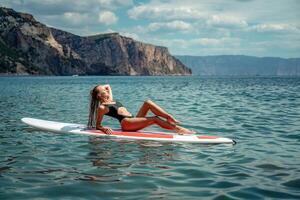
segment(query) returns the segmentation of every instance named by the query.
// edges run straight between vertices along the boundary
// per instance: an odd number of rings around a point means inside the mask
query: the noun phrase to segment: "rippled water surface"
[[[36,198],[53,199],[63,198],[70,199],[245,199],[284,199],[300,199],[300,78],[260,77],[110,77],[94,77],[0,77],[0,199],[32,199]],[[31,117],[64,122],[87,123],[89,91],[95,84],[108,83],[112,86],[114,98],[120,100],[134,116],[145,99],[151,99],[182,121],[183,126],[193,129],[203,134],[225,136],[236,140],[238,145],[213,145],[179,144],[139,141],[126,141],[67,134],[55,134],[31,129],[19,120],[23,117]],[[113,127],[120,127],[117,120],[105,117],[104,124]],[[160,130],[157,126],[146,130]]]

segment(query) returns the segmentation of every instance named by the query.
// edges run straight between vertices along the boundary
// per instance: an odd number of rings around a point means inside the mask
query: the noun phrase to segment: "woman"
[[[155,124],[161,127],[169,130],[173,130],[180,134],[191,134],[195,133],[195,132],[182,127],[177,125],[179,123],[176,119],[150,100],[145,101],[135,117],[118,101],[114,102],[112,92],[110,85],[96,85],[90,92],[91,97],[90,104],[90,111],[89,116],[88,127],[96,127],[96,129],[108,134],[112,134],[112,128],[100,126],[104,115],[107,115],[115,118],[119,120],[121,127],[123,131],[137,131],[141,129],[145,128],[151,125]],[[157,116],[147,117],[146,115],[149,110],[153,112]],[[164,118],[165,120],[161,119]]]

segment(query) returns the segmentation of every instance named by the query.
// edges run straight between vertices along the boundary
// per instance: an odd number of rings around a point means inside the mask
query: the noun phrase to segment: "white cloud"
[[[128,6],[133,4],[133,1],[131,0],[97,0],[101,6],[108,8],[115,8],[121,6]]]
[[[113,1],[114,0],[98,0],[99,3],[104,6],[106,5],[106,6],[110,5]]]
[[[129,10],[128,12],[128,16],[133,19],[147,18],[152,19],[166,19],[170,20],[179,19],[198,19],[202,17],[203,15],[197,10],[190,7],[173,7],[168,4],[161,4],[154,6],[149,4],[147,5],[142,5],[136,6]]]
[[[213,7],[211,3],[205,2],[201,3],[194,1],[186,0],[188,1],[175,1],[169,2],[151,1],[150,3],[146,4],[139,5],[134,7],[127,12],[129,17],[129,18],[137,20],[142,19],[149,19],[155,21],[160,20],[160,23],[154,22],[149,25],[149,31],[155,31],[161,29],[172,29],[173,25],[167,22],[171,20],[180,21],[189,21],[183,23],[190,23],[192,20],[192,24],[196,24],[200,25],[205,28],[244,28],[248,26],[248,24],[245,17],[244,17],[239,13],[223,11],[221,13],[217,7],[221,6],[220,5]],[[179,25],[178,30],[183,25]],[[224,3],[224,7],[229,5],[225,4]],[[162,25],[166,25],[165,27]],[[219,4],[223,5],[222,3]],[[183,28],[186,29],[187,27]]]
[[[121,6],[128,6],[133,5],[133,0],[116,0],[116,3],[120,5]]]
[[[193,30],[192,29],[192,25],[183,21],[175,20],[176,21],[166,22],[158,22],[150,23],[147,28],[148,31],[153,32],[161,30],[176,31],[181,31],[185,32]]]
[[[231,15],[213,15],[209,17],[209,18],[206,22],[207,25],[213,26],[230,27],[247,27],[248,25],[248,23],[244,20],[239,17]]]
[[[0,4],[6,7],[10,7],[15,9],[19,11],[24,11],[33,14],[42,16],[49,15],[62,15],[66,12],[73,12],[89,14],[90,15],[91,13],[96,14],[101,10],[113,10],[115,11],[119,9],[124,9],[134,4],[132,0],[85,0],[87,1],[79,0],[8,0],[0,0]]]
[[[300,33],[300,29],[297,27],[290,24],[287,24],[280,23],[276,24],[261,24],[255,25],[251,27],[248,29],[247,30],[259,32],[287,32],[296,33]]]
[[[83,23],[89,20],[89,18],[87,14],[83,14],[74,12],[65,12],[63,15],[64,20],[65,20],[73,25],[78,25]]]
[[[214,15],[232,15],[247,21],[256,22],[262,22],[262,21],[270,23],[278,21],[295,23],[299,23],[300,12],[296,11],[300,9],[300,3],[296,0],[276,1],[272,0],[256,1],[229,1],[211,0],[207,1],[191,0],[152,0],[150,2],[140,5],[134,7],[128,11],[129,17],[135,19],[145,18],[152,19],[200,19],[204,16],[207,17]]]
[[[217,46],[221,44],[221,41],[219,39],[211,38],[202,38],[193,40],[194,42],[194,44],[204,46]]]
[[[110,25],[116,23],[118,20],[118,18],[113,12],[109,11],[103,11],[99,13],[99,16],[98,21],[103,24],[108,25]]]

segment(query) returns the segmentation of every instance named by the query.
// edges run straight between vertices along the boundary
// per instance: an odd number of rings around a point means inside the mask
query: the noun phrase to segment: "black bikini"
[[[104,115],[106,115],[110,116],[119,120],[120,124],[123,119],[129,117],[127,118],[132,118],[135,116],[125,116],[118,114],[118,109],[119,107],[123,107],[123,105],[118,101],[117,100],[115,104],[107,105],[109,109],[109,112]]]

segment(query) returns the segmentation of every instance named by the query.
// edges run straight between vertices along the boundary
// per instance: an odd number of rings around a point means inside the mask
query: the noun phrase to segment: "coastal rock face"
[[[55,39],[64,46],[64,50],[69,53],[69,50],[76,49],[75,56],[89,66],[87,70],[88,74],[110,74],[133,75],[162,75],[166,74],[185,75],[191,74],[191,70],[186,67],[177,59],[170,55],[167,48],[139,42],[127,37],[121,36],[117,33],[104,34],[85,37],[80,37],[73,34],[52,28],[51,30]]]
[[[0,73],[21,74],[69,75],[75,74],[84,75],[191,75],[191,70],[184,65],[177,59],[170,55],[167,48],[139,42],[127,37],[122,36],[117,33],[105,34],[83,37],[72,34],[58,29],[50,28],[43,24],[36,21],[31,14],[20,13],[8,8],[0,8]]]

